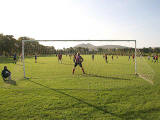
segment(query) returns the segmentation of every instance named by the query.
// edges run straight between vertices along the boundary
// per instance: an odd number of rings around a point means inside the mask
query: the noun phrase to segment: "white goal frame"
[[[24,48],[25,42],[34,41],[41,42],[45,41],[49,41],[52,42],[50,41],[57,42],[78,42],[82,41],[85,42],[90,41],[97,42],[95,41],[104,42],[110,42],[108,41],[113,42],[134,42],[135,44],[135,48],[134,46],[135,52],[135,74],[137,74],[137,65],[136,58],[137,52],[136,54],[137,50],[137,44],[136,40],[22,40],[22,54],[23,64],[23,68],[24,78],[28,78],[26,77],[25,66],[25,62],[24,57],[25,59],[24,55],[24,51],[25,53]]]

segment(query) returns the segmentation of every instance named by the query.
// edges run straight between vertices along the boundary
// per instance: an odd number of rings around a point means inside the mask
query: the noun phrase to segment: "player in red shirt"
[[[132,56],[134,62],[135,57],[134,53]]]
[[[74,67],[72,71],[72,74],[74,74],[76,66],[79,65],[81,68],[83,72],[83,74],[85,74],[84,70],[82,66],[83,59],[80,55],[80,53],[78,53],[74,56],[73,60],[74,64],[75,62]]]
[[[58,54],[58,62],[62,63],[62,54]]]

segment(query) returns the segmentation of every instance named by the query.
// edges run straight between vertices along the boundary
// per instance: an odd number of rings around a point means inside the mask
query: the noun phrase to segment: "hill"
[[[89,43],[85,44],[80,44],[75,46],[74,48],[78,48],[79,47],[84,48],[88,48],[90,50],[97,50],[98,48],[107,49],[120,49],[127,48],[129,47],[118,45],[108,45],[96,46]]]

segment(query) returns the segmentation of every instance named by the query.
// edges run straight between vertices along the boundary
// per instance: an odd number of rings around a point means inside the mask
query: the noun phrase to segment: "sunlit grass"
[[[83,75],[81,70],[78,66],[75,72],[75,75],[72,75],[73,62],[67,57],[63,56],[63,63],[59,64],[56,57],[38,57],[38,63],[34,63],[34,58],[29,58],[25,59],[26,76],[31,79],[23,79],[22,63],[18,62],[17,65],[8,62],[13,60],[1,59],[1,63],[0,68],[1,70],[5,64],[12,71],[13,77],[13,81],[15,81],[16,85],[5,83],[0,78],[0,119],[4,120],[7,119],[11,120],[13,119],[17,120],[18,119],[22,120],[31,119],[38,119],[36,120],[44,119],[48,120],[49,119],[85,119],[104,119],[111,120],[115,119],[120,120],[128,119],[159,120],[160,118],[160,91],[159,85],[160,75],[160,65],[148,62],[155,72],[154,80],[156,84],[152,85],[146,81],[139,77],[134,74],[134,61],[128,61],[128,57],[119,57],[119,59],[114,58],[113,62],[109,57],[109,62],[110,63],[106,64],[102,56],[99,55],[95,56],[95,60],[93,62],[90,55],[83,55],[84,59],[83,65],[85,70],[87,74]]]

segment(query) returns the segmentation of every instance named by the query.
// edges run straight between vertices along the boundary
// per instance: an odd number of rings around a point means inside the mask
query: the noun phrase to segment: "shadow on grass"
[[[6,84],[17,85],[16,82],[17,81],[11,80],[6,80],[4,81]]]
[[[116,114],[108,111],[108,110],[102,108],[102,107],[94,105],[83,100],[74,96],[68,94],[57,89],[51,88],[47,86],[36,82],[31,80],[27,80],[33,83],[46,88],[56,92],[63,95],[67,96],[76,100],[79,101],[79,102],[87,105],[94,108],[95,109],[100,111],[104,114],[109,114],[116,117],[121,118],[122,118],[121,115]]]
[[[132,79],[124,78],[116,77],[104,76],[92,74],[85,73],[87,74],[84,74],[84,76],[89,77],[95,77],[108,79],[117,80],[130,80]]]

